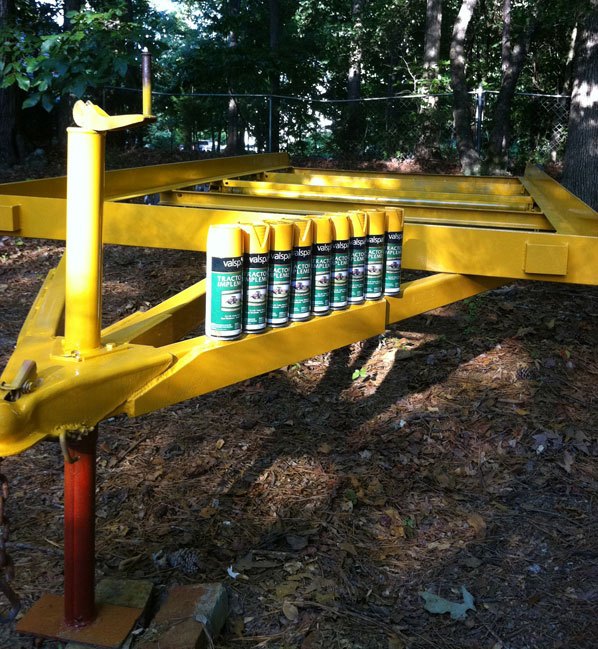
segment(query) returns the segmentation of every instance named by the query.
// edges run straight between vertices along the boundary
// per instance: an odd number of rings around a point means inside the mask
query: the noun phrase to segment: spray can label
[[[330,272],[332,243],[317,243],[313,245],[313,257],[314,283],[312,301],[312,312],[318,315],[322,315],[329,312],[330,308]]]
[[[384,235],[367,235],[367,261],[366,274],[365,297],[368,300],[374,300],[378,299],[382,296],[384,273],[384,261],[385,239]]]
[[[348,299],[349,303],[362,303],[364,299],[365,268],[366,256],[366,242],[365,237],[352,237],[350,240],[350,253]]]
[[[241,257],[212,257],[211,272],[211,300],[210,304],[211,310],[211,335],[215,337],[228,338],[237,336],[241,333],[242,325],[242,296],[243,262]]]
[[[297,246],[293,248],[293,263],[291,285],[291,294],[289,312],[290,319],[296,321],[309,319],[311,310],[312,270],[312,254],[311,247],[307,246]]]
[[[282,326],[288,323],[289,317],[289,308],[291,265],[291,250],[270,251],[270,263],[268,289],[267,322],[273,326]]]
[[[331,284],[330,305],[332,309],[342,309],[346,307],[348,303],[348,279],[349,257],[349,240],[335,240],[332,245],[331,276]]]
[[[268,266],[269,257],[267,253],[244,253],[244,284],[243,307],[243,321],[245,330],[251,332],[261,331],[266,328],[267,310]]]
[[[395,295],[400,293],[401,267],[403,232],[389,232],[387,234],[384,291],[386,295]]]

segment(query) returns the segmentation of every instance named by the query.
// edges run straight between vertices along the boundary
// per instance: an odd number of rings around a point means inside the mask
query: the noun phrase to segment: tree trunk
[[[238,104],[234,96],[234,84],[233,80],[229,78],[229,97],[227,117],[227,138],[226,151],[228,155],[236,155],[244,152],[244,129],[242,128]],[[235,17],[239,14],[240,8],[240,0],[229,0],[227,4],[227,10],[230,17]],[[238,44],[238,35],[233,28],[229,33],[228,38],[228,46],[232,49],[236,48]]]
[[[353,37],[350,45],[349,60],[349,68],[347,80],[347,97],[350,101],[347,108],[346,123],[342,137],[342,146],[350,157],[358,156],[361,152],[363,145],[363,137],[365,126],[365,118],[362,104],[360,100],[361,92],[361,83],[363,48],[362,38],[363,34],[363,19],[362,15],[366,0],[352,0]]]
[[[441,37],[442,11],[442,0],[427,0],[426,21],[423,58],[424,76],[427,80],[426,89],[430,93],[430,82],[438,75]],[[422,100],[421,113],[421,137],[415,148],[415,155],[417,159],[428,160],[441,157],[439,146],[440,131],[438,122],[435,118],[438,98],[434,96],[427,96]]]
[[[510,118],[512,102],[515,92],[516,86],[524,64],[530,39],[536,26],[536,19],[532,17],[528,28],[521,36],[518,42],[511,48],[510,29],[510,0],[503,0],[503,9],[506,21],[509,15],[508,34],[505,39],[505,30],[503,30],[503,61],[502,66],[503,72],[501,86],[496,102],[493,118],[493,127],[491,132],[488,153],[489,170],[491,174],[503,174],[507,169],[511,130]]]
[[[280,95],[280,77],[278,55],[280,40],[281,23],[280,14],[280,0],[269,0],[270,34],[270,50],[273,68],[271,72],[270,85],[270,91],[271,95]],[[280,144],[280,99],[274,96],[270,98],[271,105],[268,107],[269,111],[269,151],[278,153]]]
[[[453,113],[458,152],[462,169],[466,175],[479,174],[481,170],[480,157],[474,146],[471,125],[471,111],[470,100],[467,88],[465,72],[466,61],[465,56],[465,42],[468,28],[478,0],[463,0],[462,4],[453,28],[450,50],[451,77],[453,92]]]
[[[9,166],[13,165],[19,161],[18,134],[17,122],[18,116],[18,90],[15,84],[13,84],[7,88],[0,89],[0,165],[5,165]],[[3,26],[12,21],[15,15],[15,5],[14,0],[0,0],[0,26]]]
[[[427,0],[426,23],[423,64],[425,77],[432,79],[437,75],[439,66],[439,58],[441,38],[442,10],[442,0]]]
[[[590,12],[578,33],[575,55],[575,70],[571,100],[567,143],[564,162],[563,185],[594,209],[598,210],[598,151],[597,143],[598,139],[598,0],[592,0]]]

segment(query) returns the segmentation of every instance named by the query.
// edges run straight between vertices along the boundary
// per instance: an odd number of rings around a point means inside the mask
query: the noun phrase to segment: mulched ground
[[[119,417],[101,425],[98,471],[97,575],[152,579],[159,592],[174,583],[224,582],[230,591],[232,611],[226,632],[216,643],[216,649],[251,647],[318,649],[507,649],[588,648],[596,646],[598,594],[597,531],[595,510],[598,395],[598,289],[536,283],[517,283],[394,325],[385,334],[133,421]],[[8,506],[12,522],[10,550],[18,572],[15,584],[27,608],[44,592],[62,592],[62,457],[56,445],[44,444],[1,463],[13,486]],[[198,254],[110,247],[106,250],[105,305],[106,322],[154,304],[201,277],[204,259]],[[62,248],[50,242],[0,239],[0,366],[4,365],[42,278],[58,261]],[[427,612],[420,593],[427,591],[461,602],[463,586],[474,596],[476,610],[460,621]],[[15,648],[32,646],[6,626],[0,628],[0,647]]]

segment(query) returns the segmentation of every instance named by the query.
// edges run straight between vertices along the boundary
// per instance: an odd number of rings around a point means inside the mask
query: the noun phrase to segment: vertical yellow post
[[[145,48],[142,53],[142,114],[149,117],[152,113],[152,102],[151,63],[151,55]]]
[[[79,128],[68,128],[67,190],[66,288],[65,327],[65,352],[70,354],[74,351],[83,352],[100,347],[102,263],[102,226],[104,175],[105,133]]]

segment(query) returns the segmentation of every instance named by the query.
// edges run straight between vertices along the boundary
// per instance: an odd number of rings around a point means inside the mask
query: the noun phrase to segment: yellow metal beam
[[[332,212],[342,212],[354,209],[380,208],[393,203],[385,198],[355,198],[334,199],[330,197],[288,198],[269,196],[250,196],[243,194],[211,192],[174,191],[162,194],[164,204],[172,206],[200,207],[204,209],[215,209],[238,210],[286,213],[310,214]],[[466,207],[455,207],[404,205],[405,219],[409,222],[418,222],[460,225],[482,227],[553,231],[553,227],[540,212],[484,209],[470,209]]]
[[[591,236],[598,237],[598,213],[541,170],[536,165],[528,165],[521,182],[533,196],[547,218],[559,234],[567,234]]]
[[[513,210],[530,211],[534,206],[534,200],[528,195],[503,195],[440,192],[434,191],[370,188],[333,185],[300,185],[280,182],[233,180],[222,180],[222,186],[247,195],[289,198],[307,198],[368,200],[372,198],[383,201],[390,205],[402,207],[410,206],[435,207],[452,207],[474,209]]]
[[[262,175],[264,179],[274,182],[297,183],[324,186],[347,186],[386,189],[405,190],[414,190],[459,193],[485,193],[503,195],[517,195],[525,194],[525,189],[517,178],[471,176],[454,176],[427,174],[410,174],[339,170],[323,170],[304,168],[294,168],[293,173],[266,172]]]
[[[204,160],[118,170],[106,172],[105,200],[119,200],[192,185],[211,182],[225,178],[259,173],[288,166],[288,154],[282,153],[217,158]],[[0,195],[10,195],[55,198],[66,198],[66,177],[53,178],[0,185]]]
[[[472,275],[594,285],[598,285],[598,274],[595,261],[598,257],[598,238],[546,233],[452,227],[412,223],[405,226],[404,234],[403,263],[404,268]]]

